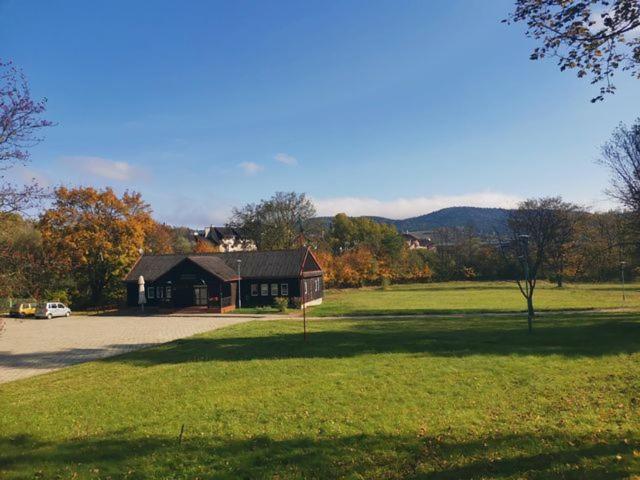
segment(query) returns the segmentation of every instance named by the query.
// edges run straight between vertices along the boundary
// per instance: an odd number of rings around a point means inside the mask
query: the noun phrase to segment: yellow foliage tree
[[[140,193],[126,192],[119,198],[110,187],[102,190],[81,187],[69,189],[62,187],[55,189],[53,206],[42,215],[40,225],[44,250],[50,266],[58,276],[72,279],[78,294],[84,301],[94,305],[117,298],[123,277],[137,259],[145,241],[145,234],[153,229],[150,207],[142,201]]]

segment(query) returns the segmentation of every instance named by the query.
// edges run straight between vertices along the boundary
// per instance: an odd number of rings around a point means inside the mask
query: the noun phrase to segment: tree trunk
[[[528,319],[528,329],[529,333],[532,333],[532,324],[535,311],[534,313],[533,299],[531,294],[527,299]]]
[[[558,288],[562,288],[563,286],[563,277],[561,273],[559,273],[556,278],[557,286]]]

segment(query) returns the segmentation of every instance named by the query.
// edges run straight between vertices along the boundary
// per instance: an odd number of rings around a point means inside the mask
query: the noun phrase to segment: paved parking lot
[[[56,318],[48,320],[5,318],[5,327],[0,333],[0,383],[7,382],[55,370],[79,363],[115,355],[193,335],[194,334],[256,319],[256,317],[245,317],[197,315],[138,316],[76,316]]]

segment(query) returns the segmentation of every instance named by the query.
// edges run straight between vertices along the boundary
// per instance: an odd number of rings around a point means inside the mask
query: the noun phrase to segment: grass
[[[568,314],[537,319],[533,335],[527,335],[523,316],[509,317],[311,320],[308,343],[302,343],[300,320],[250,322],[160,346],[0,386],[0,478],[148,479],[334,479],[434,479],[533,479],[636,478],[640,473],[640,320],[636,313],[620,312]]]
[[[282,313],[275,306],[268,306],[256,307],[249,307],[237,308],[231,311],[232,314],[275,314]]]
[[[309,313],[314,316],[399,315],[431,313],[498,312],[515,312],[524,311],[526,304],[515,282],[446,282],[440,283],[393,285],[387,290],[376,287],[358,289],[326,290],[323,305],[310,308]],[[621,286],[617,284],[569,284],[561,289],[550,283],[541,281],[535,289],[534,304],[538,310],[573,310],[618,308],[622,306],[640,309],[640,284],[633,284],[626,287],[626,300],[623,305]]]

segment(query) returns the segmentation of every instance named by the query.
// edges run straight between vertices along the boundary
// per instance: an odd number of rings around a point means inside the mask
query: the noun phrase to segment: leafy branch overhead
[[[25,75],[10,62],[4,62],[0,61],[0,170],[5,170],[18,163],[25,163],[30,157],[28,150],[42,140],[38,135],[38,131],[42,128],[54,125],[51,121],[39,117],[46,111],[46,99],[35,101],[31,96],[29,87]]]
[[[5,171],[19,164],[23,164],[29,161],[30,156],[29,149],[41,141],[39,134],[40,129],[54,125],[51,121],[41,118],[46,109],[46,99],[36,101],[32,98],[27,81],[23,73],[10,62],[4,62],[0,59],[0,172]],[[6,213],[24,211],[36,205],[46,196],[47,192],[34,181],[30,184],[20,187],[5,182],[0,173],[0,213]]]
[[[504,22],[511,23],[522,22],[527,25],[526,35],[542,42],[541,46],[536,47],[529,58],[536,60],[551,57],[556,59],[561,71],[576,70],[579,78],[590,76],[592,85],[600,85],[599,94],[593,98],[591,102],[602,101],[605,95],[615,93],[616,88],[612,81],[616,70],[628,71],[635,78],[640,79],[640,0],[517,0],[515,10]]]

